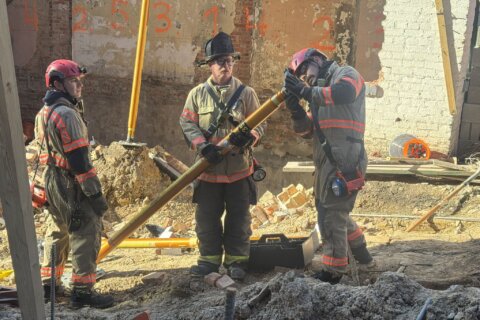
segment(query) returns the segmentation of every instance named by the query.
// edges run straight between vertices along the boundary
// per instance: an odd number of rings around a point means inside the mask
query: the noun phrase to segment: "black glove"
[[[285,101],[285,104],[287,108],[291,113],[292,119],[296,120],[299,119],[303,119],[306,114],[305,110],[303,108],[299,103],[299,99],[293,94],[291,93],[287,93]]]
[[[246,132],[246,133],[238,131],[236,132],[232,132],[229,137],[229,142],[233,145],[240,148],[244,148],[249,146],[254,142],[255,138],[251,133],[252,132]]]
[[[287,91],[288,92],[294,95],[299,99],[304,99],[308,101],[309,102],[311,102],[312,96],[312,88],[306,85],[305,84],[304,82],[300,80],[295,76],[287,69],[284,74],[285,76],[284,82],[284,86]]]
[[[108,204],[105,197],[101,194],[103,193],[99,193],[90,197],[89,198],[90,203],[94,211],[98,216],[102,217],[107,210],[108,208]]]
[[[221,149],[221,148],[214,145],[210,143],[206,143],[200,150],[201,155],[210,163],[213,164],[217,164],[221,162],[224,158],[222,154],[220,153]]]

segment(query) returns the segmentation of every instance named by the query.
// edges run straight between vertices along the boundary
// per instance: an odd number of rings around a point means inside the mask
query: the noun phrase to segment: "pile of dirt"
[[[170,178],[159,170],[148,154],[159,152],[160,147],[150,150],[146,147],[132,148],[126,148],[118,143],[113,143],[108,146],[99,146],[92,151],[92,158],[94,166],[96,167],[98,176],[102,184],[102,188],[109,204],[110,209],[104,218],[109,221],[117,221],[124,218],[152,200],[159,192],[167,187],[170,183]]]

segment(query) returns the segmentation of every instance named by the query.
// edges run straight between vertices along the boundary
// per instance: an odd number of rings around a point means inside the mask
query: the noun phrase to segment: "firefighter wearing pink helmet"
[[[314,159],[315,167],[314,190],[318,219],[323,245],[323,268],[313,276],[318,279],[333,284],[338,283],[347,270],[349,245],[354,257],[360,265],[371,266],[375,263],[367,248],[365,238],[361,230],[348,214],[353,208],[359,190],[363,187],[367,161],[367,157],[364,146],[365,116],[365,87],[363,77],[352,67],[339,65],[335,62],[327,59],[325,54],[314,48],[305,48],[294,54],[285,73],[284,85],[287,95],[285,103],[292,116],[294,131],[304,138],[313,138]],[[304,100],[308,103],[309,113],[300,105],[299,100]]]
[[[89,138],[85,120],[83,116],[82,91],[83,87],[82,80],[87,70],[71,60],[62,59],[53,61],[46,69],[45,80],[47,91],[43,100],[44,106],[37,115],[35,121],[35,133],[37,140],[41,145],[40,162],[47,166],[44,174],[45,188],[49,205],[47,221],[48,226],[45,237],[45,252],[41,272],[46,299],[51,292],[50,279],[54,276],[58,285],[56,294],[62,294],[61,279],[70,249],[72,253],[71,306],[77,308],[87,305],[98,308],[110,307],[114,301],[112,296],[98,294],[93,289],[96,279],[96,260],[100,246],[101,237],[102,217],[108,208],[106,200],[102,193],[101,184],[89,156]],[[50,254],[53,242],[56,246],[55,276],[53,275]]]

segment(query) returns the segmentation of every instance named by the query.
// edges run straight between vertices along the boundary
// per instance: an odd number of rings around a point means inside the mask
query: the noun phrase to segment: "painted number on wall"
[[[88,30],[87,23],[88,25],[88,15],[87,10],[84,6],[80,5],[77,5],[73,7],[72,12],[72,18],[74,22],[73,21],[72,31],[75,32],[87,32]]]
[[[112,21],[111,24],[112,28],[116,30],[123,29],[124,27],[124,23],[128,22],[129,18],[126,6],[128,5],[128,1],[126,0],[112,0],[111,11],[112,16],[118,18],[118,20],[116,21]]]
[[[24,21],[26,25],[32,25],[35,31],[38,31],[38,20],[37,5],[37,1],[35,0],[32,1],[32,6],[30,9],[30,1],[28,0],[23,0],[24,9],[23,7],[24,15]]]
[[[318,25],[320,28],[320,38],[318,42],[314,42],[311,46],[316,48],[322,51],[332,51],[336,49],[335,42],[331,35],[334,24],[333,19],[329,16],[321,16],[314,20],[313,25],[314,30]]]
[[[172,22],[169,16],[168,15],[170,11],[171,7],[171,5],[167,3],[162,1],[159,1],[154,3],[153,8],[156,9],[161,8],[162,12],[156,15],[156,19],[159,23],[161,27],[155,27],[155,32],[158,33],[162,33],[166,32],[171,28]]]
[[[211,14],[213,17],[213,28],[212,35],[213,35],[217,34],[218,30],[218,6],[214,6],[204,12],[203,16],[204,18],[208,18]]]

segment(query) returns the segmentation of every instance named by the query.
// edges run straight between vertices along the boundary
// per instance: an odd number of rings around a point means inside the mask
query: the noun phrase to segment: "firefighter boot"
[[[227,267],[227,273],[233,280],[238,281],[243,281],[246,275],[246,265],[245,265],[241,263],[234,263],[228,266]]]
[[[79,289],[75,288],[77,289],[73,289],[70,301],[70,306],[75,309],[82,308],[80,307],[88,306],[101,309],[108,308],[112,306],[114,302],[114,298],[110,295],[103,295],[98,293],[91,289]]]
[[[351,248],[352,253],[356,261],[360,264],[364,265],[368,265],[373,262],[373,259],[368,250],[366,246],[366,244],[363,244],[359,247],[355,248]]]
[[[191,266],[190,270],[190,274],[194,277],[202,277],[207,275],[213,272],[218,272],[219,270],[219,265],[212,263],[204,261],[198,261],[198,264],[196,265]]]
[[[317,279],[323,282],[327,282],[333,285],[338,284],[340,281],[342,277],[342,275],[336,275],[332,273],[325,270],[321,270],[321,271],[314,274],[313,273],[313,278]]]

